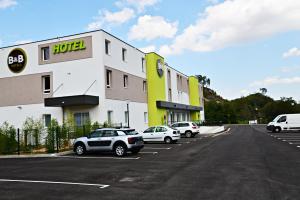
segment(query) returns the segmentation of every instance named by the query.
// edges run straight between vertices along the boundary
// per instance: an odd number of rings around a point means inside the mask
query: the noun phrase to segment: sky
[[[223,97],[229,99],[234,99],[256,92],[261,88],[267,88],[267,95],[276,99],[283,97],[291,97],[300,102],[300,0],[190,0],[186,1],[178,0],[50,0],[46,1],[34,0],[0,0],[0,47],[57,37],[99,29],[103,29],[145,52],[154,51],[163,56],[168,64],[188,75],[205,75],[211,79],[210,87]]]

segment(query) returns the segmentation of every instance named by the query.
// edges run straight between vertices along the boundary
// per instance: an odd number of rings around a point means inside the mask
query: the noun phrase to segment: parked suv
[[[90,151],[110,151],[114,152],[116,156],[123,156],[129,151],[135,154],[139,152],[144,146],[143,137],[137,133],[134,129],[125,129],[129,131],[127,134],[125,130],[119,129],[112,129],[107,128],[103,129],[97,129],[89,134],[88,136],[84,137],[77,138],[74,142],[73,148],[74,152],[78,155],[82,155]]]
[[[197,123],[191,122],[176,122],[178,123],[173,123],[171,126],[171,127],[176,129],[180,131],[180,134],[186,136],[188,138],[194,137],[195,135],[199,133],[199,127],[195,124]]]

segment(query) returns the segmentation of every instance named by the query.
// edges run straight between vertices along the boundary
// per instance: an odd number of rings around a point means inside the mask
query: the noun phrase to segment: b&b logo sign
[[[26,55],[24,50],[19,48],[18,48],[11,51],[8,56],[7,63],[10,70],[15,73],[19,73],[25,68],[27,61]]]

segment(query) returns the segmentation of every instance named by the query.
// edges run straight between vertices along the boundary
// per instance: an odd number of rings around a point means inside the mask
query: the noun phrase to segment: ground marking
[[[164,148],[148,147],[144,147],[144,149],[149,149],[162,150],[168,150],[172,149],[172,147]]]
[[[123,160],[137,160],[141,158],[139,157],[133,157],[135,158],[128,157],[122,158],[124,157],[119,158],[121,157],[89,157],[73,156],[58,156],[55,158],[68,158],[83,159],[108,159]]]
[[[95,186],[101,188],[99,189],[103,189],[108,187],[111,185],[97,184],[84,183],[68,182],[61,182],[47,181],[43,181],[27,180],[21,180],[5,179],[0,179],[0,182],[13,182],[30,183],[34,183],[51,184],[56,184],[71,185],[88,186]]]
[[[138,152],[141,154],[158,154],[158,152]]]

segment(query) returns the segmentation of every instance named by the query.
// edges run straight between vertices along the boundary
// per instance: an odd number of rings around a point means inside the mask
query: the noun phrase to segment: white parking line
[[[158,152],[138,152],[141,154],[158,154]]]
[[[172,149],[172,147],[164,148],[148,147],[144,147],[144,149],[148,149],[161,150],[168,150]]]
[[[58,156],[55,158],[67,158],[82,159],[107,159],[122,160],[137,160],[141,158],[139,157],[92,157],[88,156],[90,157],[84,156],[86,157],[82,156]]]
[[[60,182],[48,181],[44,181],[28,180],[22,180],[6,179],[0,179],[0,182],[12,182],[29,183],[33,183],[50,184],[55,184],[72,185],[87,186],[91,186],[100,187],[98,188],[103,189],[108,187],[111,185],[97,184],[84,183],[68,182]]]

